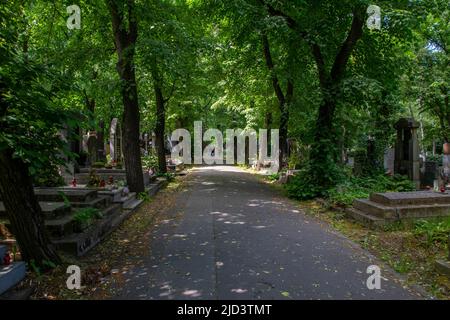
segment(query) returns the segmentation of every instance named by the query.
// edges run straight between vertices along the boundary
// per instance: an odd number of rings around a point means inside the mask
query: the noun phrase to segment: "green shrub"
[[[56,166],[47,166],[49,167],[39,169],[35,171],[34,175],[32,177],[34,185],[38,187],[53,187],[64,186],[65,182],[62,176],[59,174],[58,169]]]
[[[97,161],[99,162],[94,162],[92,165],[93,168],[104,168],[105,166],[105,162],[101,161]]]
[[[155,171],[157,170],[158,166],[158,160],[157,156],[153,154],[148,154],[150,155],[143,156],[142,159],[142,166],[146,169],[152,169]]]
[[[442,163],[443,156],[441,155],[430,155],[426,156],[426,161]]]
[[[301,200],[306,200],[315,198],[322,195],[324,190],[319,186],[318,186],[316,182],[309,173],[308,170],[304,169],[289,179],[289,182],[285,186],[288,196],[294,199]]]
[[[87,207],[88,208],[83,208],[78,210],[76,214],[74,215],[73,219],[75,223],[74,230],[75,228],[75,232],[80,232],[86,227],[91,224],[94,219],[101,219],[103,216],[101,212],[97,208]]]
[[[302,169],[295,175],[289,179],[289,181],[285,186],[285,188],[289,197],[299,200],[306,200],[327,195],[328,190],[343,180],[345,176],[345,168],[330,163],[330,167],[325,170],[317,164],[313,165],[308,165]],[[323,172],[323,175],[319,177],[316,176],[315,172]],[[318,181],[324,182],[322,184]]]
[[[275,174],[271,174],[266,177],[269,181],[275,181],[279,180],[280,174],[278,173],[273,173]]]
[[[175,178],[175,174],[173,173],[167,172],[165,173],[159,173],[155,176],[159,177],[163,177],[164,178],[169,182],[173,181]]]
[[[351,176],[327,192],[327,196],[331,203],[331,204],[339,206],[347,206],[351,205],[354,199],[363,198],[368,198],[371,193],[378,192],[396,192],[411,191],[415,190],[415,186],[413,182],[409,180],[405,177],[400,175],[389,176],[382,174],[381,174],[370,177],[357,177]]]

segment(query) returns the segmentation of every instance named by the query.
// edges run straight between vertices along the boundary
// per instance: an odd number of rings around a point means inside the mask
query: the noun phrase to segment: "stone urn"
[[[450,153],[450,143],[448,142],[447,142],[443,144],[443,153],[447,155],[449,155]]]

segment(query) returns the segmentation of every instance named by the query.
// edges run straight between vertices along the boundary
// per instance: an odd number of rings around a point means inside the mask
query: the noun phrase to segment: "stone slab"
[[[353,207],[360,210],[360,211],[376,216],[380,218],[395,218],[397,214],[395,208],[386,206],[382,204],[377,203],[367,199],[356,199],[353,203]]]
[[[367,214],[355,208],[348,208],[345,210],[345,214],[349,217],[371,228],[379,228],[387,224],[388,220],[384,219],[371,215]]]
[[[26,266],[24,262],[20,261],[19,262],[15,262],[7,266],[0,266],[0,294],[2,294],[11,288],[18,283],[25,277],[26,273]]]
[[[124,188],[122,187],[119,188],[111,190],[98,190],[98,194],[101,195],[106,195],[110,196],[113,202],[120,202],[122,192]]]
[[[70,202],[87,202],[92,200],[97,197],[97,192],[96,190],[80,188],[35,188],[35,194],[39,201],[54,202],[63,202],[63,199],[60,193],[63,192]]]
[[[50,218],[52,218],[64,215],[70,213],[71,209],[71,207],[62,202],[41,202],[43,201],[39,202],[41,209],[45,217]],[[1,201],[0,203],[0,216],[6,216],[6,210],[3,203]]]
[[[139,199],[133,199],[133,201],[129,202],[125,205],[123,207],[124,210],[134,210],[138,208],[143,202],[143,200]]]
[[[387,205],[394,206],[403,205],[426,204],[450,204],[450,193],[440,193],[432,191],[415,191],[411,192],[399,192],[377,193],[371,194],[370,199],[372,201]]]
[[[437,260],[435,263],[436,270],[440,273],[450,278],[450,261],[441,260]]]
[[[71,202],[72,207],[77,208],[82,208],[91,207],[100,209],[105,208],[111,203],[111,197],[106,195],[107,196],[103,195],[96,198],[90,201],[86,202]]]
[[[119,226],[121,222],[127,218],[133,211],[123,211],[118,210],[107,216],[97,222],[82,233],[71,235],[62,239],[54,240],[53,243],[57,245],[58,248],[71,254],[78,256],[82,256],[96,245],[109,234]],[[119,208],[120,208],[120,205],[114,205]]]

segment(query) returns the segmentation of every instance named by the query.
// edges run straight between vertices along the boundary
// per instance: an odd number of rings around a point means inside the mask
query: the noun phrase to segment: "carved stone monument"
[[[420,170],[419,147],[417,130],[420,126],[418,122],[411,118],[401,118],[395,125],[397,132],[397,136],[395,150],[394,173],[406,175],[415,183],[417,189],[420,189]]]
[[[111,123],[110,132],[110,151],[111,161],[118,162],[122,162],[122,137],[120,125],[117,118],[114,118]]]

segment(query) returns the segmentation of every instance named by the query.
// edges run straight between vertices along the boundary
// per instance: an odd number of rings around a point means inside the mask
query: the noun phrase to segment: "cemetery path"
[[[144,266],[136,267],[125,274],[126,281],[117,292],[115,298],[126,299],[409,299],[420,298],[419,294],[403,287],[400,279],[394,272],[382,267],[381,289],[369,290],[366,285],[368,265],[383,265],[367,252],[343,236],[329,229],[326,225],[304,214],[290,201],[279,195],[269,186],[263,183],[256,177],[236,167],[215,166],[196,168],[187,179],[187,191],[176,194],[175,205],[163,213],[149,238],[151,254],[144,258]]]

